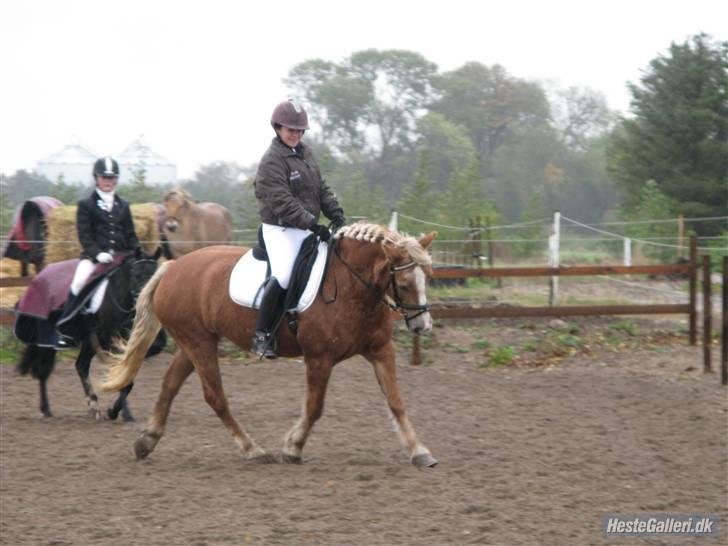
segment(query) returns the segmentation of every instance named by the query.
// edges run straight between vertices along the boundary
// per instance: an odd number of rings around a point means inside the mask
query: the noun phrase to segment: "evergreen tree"
[[[667,55],[652,60],[639,85],[631,84],[633,118],[623,120],[613,135],[609,156],[610,170],[625,191],[625,207],[628,212],[641,206],[645,181],[653,179],[660,191],[674,203],[672,213],[682,213],[686,216],[720,216],[728,214],[726,191],[728,187],[728,42],[713,43],[707,35],[700,34],[682,44],[672,44]],[[716,223],[708,223],[697,227],[706,234],[718,228]]]
[[[656,181],[648,180],[641,188],[636,203],[630,211],[623,214],[626,219],[637,222],[649,219],[656,219],[661,220],[670,218],[677,207],[676,203],[661,191]],[[670,237],[678,238],[676,224],[661,222],[653,223],[635,223],[626,227],[625,234],[629,237],[635,239],[644,239]],[[676,240],[665,239],[642,245],[642,252],[647,256],[665,263],[675,262],[677,250],[671,246],[661,246],[665,244],[674,245]]]

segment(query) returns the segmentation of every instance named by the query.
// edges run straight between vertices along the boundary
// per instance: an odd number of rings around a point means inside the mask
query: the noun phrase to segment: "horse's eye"
[[[408,292],[410,291],[410,287],[407,285],[398,285],[398,290],[401,292]]]

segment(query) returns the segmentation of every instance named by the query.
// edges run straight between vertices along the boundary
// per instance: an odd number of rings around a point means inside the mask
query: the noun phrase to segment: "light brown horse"
[[[169,191],[163,199],[165,219],[163,227],[163,234],[168,242],[172,257],[176,258],[203,247],[231,242],[232,234],[232,219],[228,209],[217,203],[208,202],[198,203],[192,199],[191,195],[184,190],[178,188]]]
[[[429,331],[432,325],[425,293],[431,273],[431,259],[426,249],[437,235],[434,231],[419,240],[388,231],[380,226],[360,223],[345,227],[337,233],[326,277],[314,303],[299,316],[297,334],[293,334],[287,325],[280,328],[277,336],[279,356],[304,356],[308,389],[302,416],[285,436],[282,452],[282,461],[300,463],[305,442],[314,424],[322,415],[327,386],[334,365],[357,354],[363,355],[371,364],[412,463],[419,467],[432,467],[438,462],[418,439],[405,411],[396,378],[392,307],[402,311],[410,331],[417,333]],[[132,382],[140,367],[144,356],[161,325],[174,337],[179,349],[165,375],[158,400],[145,430],[135,444],[136,458],[143,459],[151,453],[162,436],[173,399],[193,369],[199,374],[205,399],[233,436],[246,459],[273,460],[232,417],[224,392],[217,357],[218,344],[223,337],[248,350],[255,326],[256,311],[236,305],[228,296],[228,283],[233,266],[247,250],[239,247],[215,246],[196,251],[172,262],[165,262],[145,287],[138,300],[135,322],[128,342],[108,372],[102,390],[118,390]]]

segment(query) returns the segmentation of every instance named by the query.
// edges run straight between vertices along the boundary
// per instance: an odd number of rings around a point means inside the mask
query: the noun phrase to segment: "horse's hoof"
[[[255,462],[259,464],[276,464],[279,462],[275,455],[268,453],[265,453],[252,459]]]
[[[251,450],[244,455],[247,460],[261,464],[273,464],[278,462],[275,456],[268,453],[260,447],[256,446]]]
[[[159,439],[158,435],[145,432],[134,442],[134,448],[135,455],[137,460],[145,459],[154,449]]]
[[[283,453],[281,455],[281,462],[285,464],[297,464],[299,465],[303,463],[301,455],[295,455]]]
[[[116,420],[118,416],[118,412],[114,411],[112,408],[108,408],[110,409],[107,409],[107,419],[112,421]]]
[[[437,465],[438,461],[429,453],[423,453],[412,457],[411,462],[418,468],[431,468]]]

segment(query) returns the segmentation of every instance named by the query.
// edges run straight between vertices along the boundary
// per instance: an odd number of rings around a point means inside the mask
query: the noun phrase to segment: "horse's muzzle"
[[[171,232],[175,232],[179,226],[178,222],[174,221],[167,221],[165,224],[166,229]]]
[[[432,330],[432,321],[431,316],[429,312],[426,312],[407,322],[408,329],[413,333],[419,335],[426,334]]]

